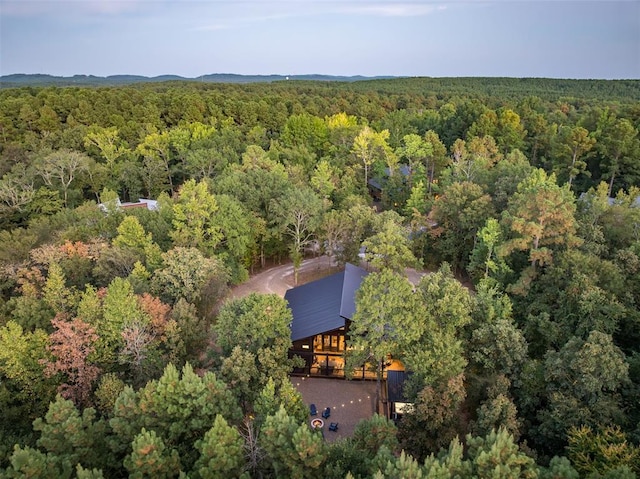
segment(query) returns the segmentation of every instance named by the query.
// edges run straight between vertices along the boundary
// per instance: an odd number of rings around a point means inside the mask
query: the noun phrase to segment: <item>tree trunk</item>
[[[432,185],[434,176],[435,164],[435,160],[432,162],[431,162],[429,174],[429,179],[428,192],[430,196],[432,192]]]
[[[376,385],[375,403],[376,405],[376,413],[379,413],[380,409],[381,393],[381,388],[382,370],[383,360],[382,358],[378,360],[377,370]]]
[[[301,265],[302,261],[302,256],[299,251],[294,252],[292,259],[293,261],[294,282],[294,286],[298,286],[298,281],[299,269]]]
[[[572,186],[572,182],[575,176],[573,175],[573,171],[577,158],[577,150],[574,150],[571,164],[569,174],[569,180],[568,185],[570,190]]]
[[[365,188],[369,187],[368,186],[368,167],[366,162],[362,162],[364,163],[365,181]]]
[[[608,196],[611,197],[612,195],[612,190],[617,167],[612,171],[611,178],[609,183]]]
[[[264,244],[265,243],[261,242],[260,247],[260,257],[261,267],[264,268],[265,264],[264,248]]]
[[[539,236],[535,236],[537,237],[534,237],[533,248],[532,252],[533,251],[537,250],[539,246],[540,237]],[[535,272],[536,266],[536,261],[534,258],[531,263],[532,268]]]
[[[532,151],[531,156],[532,156],[531,160],[531,164],[535,166],[537,161],[538,143],[537,137],[534,142],[532,147]]]

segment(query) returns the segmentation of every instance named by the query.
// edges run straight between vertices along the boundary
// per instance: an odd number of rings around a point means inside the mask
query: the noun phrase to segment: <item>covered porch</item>
[[[345,364],[346,340],[344,327],[330,332],[320,334],[294,342],[290,353],[291,357],[296,355],[302,358],[306,363],[303,367],[294,369],[292,374],[296,376],[317,377],[346,378]],[[352,379],[359,379],[376,380],[376,375],[375,367],[367,367],[366,365],[353,371]],[[386,368],[383,372],[383,379],[386,375]]]

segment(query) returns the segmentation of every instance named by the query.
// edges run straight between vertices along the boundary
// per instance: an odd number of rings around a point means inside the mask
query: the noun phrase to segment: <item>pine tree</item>
[[[58,396],[55,402],[51,403],[44,418],[39,418],[34,421],[34,430],[40,432],[40,437],[36,444],[54,457],[57,464],[61,467],[66,463],[73,465],[80,464],[86,466],[105,470],[114,462],[106,442],[107,436],[107,425],[105,421],[96,418],[96,411],[92,408],[85,408],[81,413],[72,402]]]
[[[225,479],[229,477],[248,477],[248,474],[242,474],[245,467],[244,452],[244,442],[236,428],[229,425],[221,415],[217,415],[211,429],[205,433],[203,439],[196,442],[195,446],[201,453],[192,470],[202,479]]]
[[[167,448],[162,439],[152,430],[148,432],[144,427],[134,439],[131,446],[133,450],[129,456],[128,455],[123,464],[129,473],[129,477],[133,479],[152,478],[156,478],[160,479],[177,477],[180,472],[180,459],[177,451]]]
[[[311,475],[320,468],[326,458],[326,448],[321,434],[311,430],[307,424],[298,424],[295,419],[287,414],[286,409],[282,405],[275,415],[267,417],[262,428],[262,444],[269,457],[278,477],[288,477],[294,479],[302,479]]]

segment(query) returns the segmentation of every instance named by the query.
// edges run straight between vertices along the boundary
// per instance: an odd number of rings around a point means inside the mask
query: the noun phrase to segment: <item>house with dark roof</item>
[[[122,203],[118,197],[115,206],[118,211],[129,209],[138,208],[143,208],[152,211],[158,211],[159,208],[156,200],[141,198],[136,202],[128,202]],[[101,202],[98,206],[102,211],[107,212],[109,207]]]
[[[344,364],[344,356],[349,325],[355,311],[355,301],[356,293],[368,272],[361,268],[348,263],[343,271],[289,290],[284,295],[292,312],[291,337],[293,344],[290,354],[302,357],[305,361],[305,367],[297,369],[294,373],[307,375],[339,377],[345,377]],[[369,373],[362,368],[362,378]]]
[[[390,171],[389,168],[385,168],[383,176],[374,176],[368,180],[367,185],[370,196],[377,202],[382,200],[383,191],[390,175]],[[398,171],[403,178],[403,184],[411,174],[411,170],[409,166],[405,164],[401,164],[398,168]]]

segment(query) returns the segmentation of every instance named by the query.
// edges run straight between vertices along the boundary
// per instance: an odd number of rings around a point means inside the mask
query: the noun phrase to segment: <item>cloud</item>
[[[408,3],[386,2],[373,2],[369,3],[363,2],[355,2],[353,5],[340,8],[340,13],[388,17],[411,17],[427,15],[439,10],[444,10],[446,6],[433,3],[426,4],[424,3]]]
[[[53,13],[71,13],[77,15],[117,15],[137,11],[142,5],[150,5],[154,2],[151,0],[0,0],[0,6],[2,11],[2,15],[28,17],[49,15]]]
[[[215,24],[210,24],[198,26],[193,28],[192,31],[215,31],[228,30],[234,27],[230,24],[224,23],[213,23]]]
[[[356,0],[331,1],[317,0],[251,0],[235,2],[234,7],[241,8],[241,12],[235,8],[220,15],[216,15],[215,21],[209,25],[201,25],[194,28],[195,31],[213,31],[234,28],[245,25],[294,18],[306,18],[329,15],[387,17],[412,17],[423,16],[446,9],[446,5],[427,1],[403,2],[388,0],[381,1],[371,0],[360,1]],[[225,0],[210,0],[209,6],[215,5],[229,7],[231,3]],[[199,0],[191,0],[195,3],[202,4]]]

